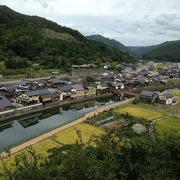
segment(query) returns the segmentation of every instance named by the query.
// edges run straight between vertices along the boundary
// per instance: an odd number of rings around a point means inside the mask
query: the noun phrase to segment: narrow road
[[[18,80],[4,81],[0,82],[0,86],[5,85],[10,85],[15,84],[23,79],[16,79]],[[29,78],[31,79],[27,78],[26,80],[33,81],[38,81],[43,79],[47,79],[51,77],[44,77],[42,78]]]

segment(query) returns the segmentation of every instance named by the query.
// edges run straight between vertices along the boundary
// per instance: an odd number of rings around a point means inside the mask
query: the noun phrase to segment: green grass
[[[158,112],[151,109],[144,108],[138,107],[128,106],[130,107],[119,108],[121,109],[116,109],[115,112],[124,114],[127,113],[133,116],[138,117],[142,117],[146,119],[150,120],[158,118],[160,118],[163,114],[162,112]]]
[[[65,74],[69,73],[64,69],[43,69],[40,67],[26,67],[28,68],[12,69],[6,69],[2,70],[1,74],[9,80],[14,80],[22,78],[30,78],[43,77],[41,78],[51,76],[51,73],[54,71],[58,71],[60,73]]]
[[[38,152],[41,156],[42,158],[46,158],[48,155],[48,149],[51,149],[57,146],[58,144],[54,142],[48,138],[49,139],[46,139],[34,145],[33,146],[33,147],[37,153]],[[7,167],[13,167],[15,166],[14,162],[15,164],[15,159],[16,155],[24,154],[28,154],[25,148],[24,150],[22,150],[18,152],[13,154],[9,157],[5,158],[4,161],[6,163]],[[0,160],[0,170],[4,169],[3,168],[2,162]]]
[[[83,141],[85,144],[89,141],[92,135],[99,135],[103,133],[104,133],[104,131],[91,125],[83,123],[76,125],[58,133],[57,134],[42,141],[34,145],[33,146],[33,147],[37,153],[41,155],[42,158],[46,158],[48,155],[48,150],[58,146],[62,144],[71,144],[76,143],[77,139],[78,140],[76,131],[77,129],[81,130],[81,133]],[[14,167],[15,157],[15,156],[23,153],[27,154],[27,153],[26,149],[25,149],[13,154],[9,157],[4,159],[8,167]],[[2,170],[3,166],[2,167],[2,163],[0,160],[0,170]]]
[[[180,96],[180,90],[178,91],[174,91],[173,94],[175,96]]]
[[[55,137],[57,140],[63,144],[71,144],[76,143],[77,139],[78,141],[76,130],[77,132],[77,129],[81,130],[81,132],[83,143],[87,143],[91,136],[94,135],[99,135],[103,133],[103,130],[97,128],[91,125],[83,123],[77,125],[72,127],[65,130],[61,133],[58,133]]]
[[[163,119],[156,122],[156,128],[158,132],[162,133],[172,129],[175,129],[179,131],[180,129],[180,118],[175,116],[174,116],[170,118],[168,118],[163,120]]]

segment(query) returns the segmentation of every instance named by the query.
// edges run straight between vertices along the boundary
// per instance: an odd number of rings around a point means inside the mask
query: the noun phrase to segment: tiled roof
[[[6,97],[2,96],[0,96],[0,108],[5,109],[3,108],[7,108],[12,106],[12,104]]]
[[[51,93],[47,90],[49,89],[38,89],[40,90],[35,90],[27,92],[28,97],[29,96],[42,95],[43,95]]]
[[[143,91],[139,94],[142,96],[152,97],[155,93],[154,91]]]

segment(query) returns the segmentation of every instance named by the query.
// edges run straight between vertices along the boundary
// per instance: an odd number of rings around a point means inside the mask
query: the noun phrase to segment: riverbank
[[[126,99],[128,100],[116,102],[108,105],[103,106],[85,114],[81,117],[77,119],[72,122],[55,129],[48,132],[30,140],[23,143],[17,146],[10,149],[10,153],[13,154],[24,149],[41,141],[58,133],[59,132],[71,127],[80,123],[84,121],[88,118],[90,118],[104,111],[107,111],[111,109],[121,105],[126,104],[132,101],[135,98],[130,98],[132,99]],[[9,155],[5,152],[3,152],[2,154],[1,152],[1,156],[6,157]]]
[[[70,105],[78,103],[92,100],[101,98],[110,97],[113,95],[111,94],[106,94],[102,95],[89,97],[85,97],[72,100],[60,101],[59,101],[55,103],[44,106],[40,106],[35,108],[36,109],[31,109],[27,111],[18,111],[18,109],[17,109],[13,111],[8,115],[8,114],[6,115],[5,113],[4,117],[2,117],[0,118],[0,122],[10,121],[12,119],[27,115],[29,114],[36,113],[43,111],[52,109],[58,107],[60,107],[66,105]]]

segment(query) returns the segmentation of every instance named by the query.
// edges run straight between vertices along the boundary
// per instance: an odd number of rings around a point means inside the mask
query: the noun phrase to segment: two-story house
[[[86,94],[85,90],[82,84],[74,84],[76,85],[72,85],[71,96],[71,98],[75,98],[84,97]]]
[[[139,98],[143,100],[146,100],[148,102],[154,103],[158,101],[159,95],[159,93],[152,91],[142,91],[140,94]]]
[[[174,103],[173,102],[173,98],[172,94],[168,93],[164,94],[159,95],[159,103],[165,104],[166,105]]]
[[[34,90],[26,92],[22,94],[16,98],[16,102],[17,102],[24,105],[28,105],[43,102],[41,101],[46,102],[51,100],[50,95],[50,91],[49,93],[48,89],[37,89],[39,90]]]

